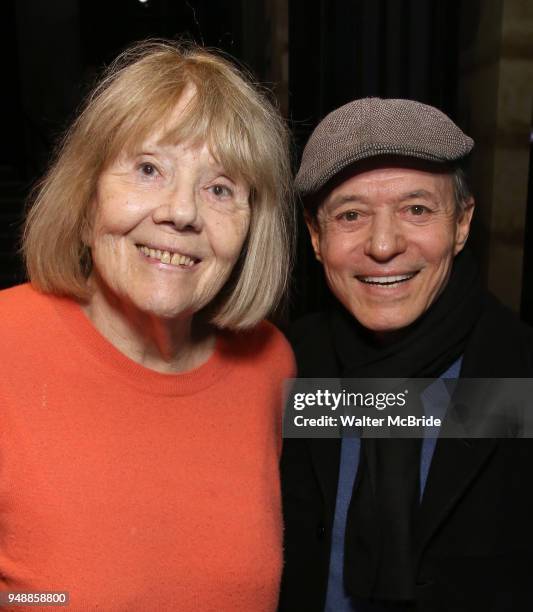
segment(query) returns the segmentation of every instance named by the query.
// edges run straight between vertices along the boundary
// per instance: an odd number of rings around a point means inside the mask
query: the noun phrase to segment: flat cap
[[[462,132],[446,115],[436,108],[415,101],[399,99],[363,98],[353,101],[328,114],[314,130],[304,150],[300,167],[295,181],[296,190],[302,195],[315,193],[337,174],[352,163],[383,155],[394,155],[444,163],[456,161],[466,156],[474,146],[474,141]]]

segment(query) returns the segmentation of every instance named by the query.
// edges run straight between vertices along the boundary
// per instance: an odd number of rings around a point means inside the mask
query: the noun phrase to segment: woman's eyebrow
[[[165,155],[165,147],[155,144],[148,143],[141,145],[138,149],[138,154],[143,155],[143,154],[154,155]]]

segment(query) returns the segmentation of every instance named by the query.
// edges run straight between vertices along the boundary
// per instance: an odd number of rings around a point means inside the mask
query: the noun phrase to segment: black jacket
[[[496,612],[533,610],[533,440],[459,439],[440,439],[437,444],[417,520],[416,547],[416,609],[426,612]],[[282,462],[282,485],[285,522],[285,563],[279,612],[318,612],[324,610],[340,457],[340,440],[312,439],[286,439],[284,443]],[[495,302],[479,328],[493,330],[486,338],[486,348],[495,358],[488,359],[484,377],[529,377],[533,375],[533,336],[531,330],[523,325],[504,307]],[[325,315],[311,315],[295,325],[292,335],[300,376],[313,377],[336,376],[338,371],[334,349]]]

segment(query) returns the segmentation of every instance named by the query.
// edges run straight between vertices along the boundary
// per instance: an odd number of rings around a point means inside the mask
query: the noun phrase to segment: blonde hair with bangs
[[[123,52],[108,69],[63,139],[50,170],[36,188],[24,229],[23,249],[28,275],[33,285],[41,291],[85,301],[92,295],[87,281],[91,270],[90,251],[84,240],[91,225],[91,205],[100,173],[123,151],[131,151],[140,146],[149,134],[160,128],[165,130],[164,141],[175,142],[189,139],[208,143],[212,153],[229,173],[243,178],[251,187],[251,218],[248,236],[239,260],[228,282],[206,311],[214,325],[232,329],[250,328],[272,312],[285,294],[291,267],[294,230],[294,218],[287,130],[278,112],[248,76],[219,55],[195,45],[160,41],[144,41]],[[193,85],[195,92],[175,126],[170,125],[173,113],[186,87]]]

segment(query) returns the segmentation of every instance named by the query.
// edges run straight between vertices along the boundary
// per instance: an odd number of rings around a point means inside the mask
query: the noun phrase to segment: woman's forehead
[[[176,103],[168,105],[157,113],[152,106],[129,134],[122,146],[118,143],[117,157],[136,156],[145,152],[167,154],[173,154],[177,147],[184,146],[200,149],[207,147],[212,165],[218,165],[234,179],[242,178],[248,183],[253,183],[255,163],[245,142],[239,122],[232,122],[230,110],[200,99],[197,95],[197,90],[193,84],[186,86]],[[240,131],[238,135],[231,132],[236,130]]]
[[[110,168],[116,165],[125,169],[136,160],[146,155],[159,160],[169,168],[186,162],[187,166],[194,160],[206,170],[225,175],[236,183],[241,183],[246,186],[250,187],[250,181],[231,158],[225,165],[207,141],[199,139],[192,139],[176,142],[166,139],[163,134],[158,134],[154,132],[136,146],[123,148],[117,158],[109,163],[106,167]]]
[[[222,168],[222,165],[218,157],[208,142],[199,138],[175,141],[169,138],[165,134],[152,133],[137,146],[130,151],[124,151],[128,157],[140,155],[144,154],[148,154],[167,159],[180,158],[183,154],[192,157],[201,158],[207,162],[210,166]]]

